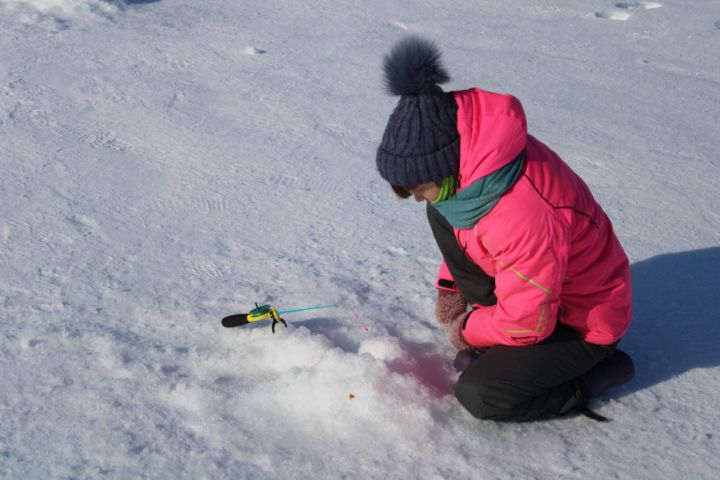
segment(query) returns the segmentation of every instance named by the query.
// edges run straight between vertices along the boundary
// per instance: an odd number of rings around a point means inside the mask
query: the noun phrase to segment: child
[[[628,328],[631,316],[631,284],[629,262],[608,218],[581,178],[549,148],[528,133],[524,111],[517,98],[477,89],[445,93],[438,85],[450,80],[440,61],[440,52],[432,42],[414,36],[399,42],[383,60],[387,91],[401,97],[388,122],[376,158],[378,171],[400,197],[426,201],[430,226],[443,257],[437,280],[437,319],[449,334],[452,345],[460,351],[455,364],[463,370],[454,388],[457,399],[474,417],[501,420],[530,420],[584,409],[589,400],[609,387],[629,382],[635,373],[631,358],[615,347]]]

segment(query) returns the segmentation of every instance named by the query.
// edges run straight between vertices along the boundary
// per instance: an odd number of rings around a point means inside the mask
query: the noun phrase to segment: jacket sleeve
[[[435,286],[437,290],[449,292],[456,293],[460,292],[459,288],[456,284],[452,275],[449,270],[445,261],[443,260],[440,267],[436,280]]]
[[[560,293],[566,270],[568,246],[566,230],[563,223],[548,210],[539,215],[527,214],[515,216],[498,228],[490,229],[485,237],[475,237],[496,263],[495,289],[497,304],[491,306],[473,305],[474,309],[467,318],[463,331],[463,336],[469,344],[478,347],[501,345],[521,346],[537,343],[548,337],[554,330],[560,303]]]

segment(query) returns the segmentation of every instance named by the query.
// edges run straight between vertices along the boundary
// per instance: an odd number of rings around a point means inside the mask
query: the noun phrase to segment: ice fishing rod
[[[305,311],[329,308],[339,308],[338,304],[330,304],[313,306],[280,311],[268,304],[262,305],[255,304],[255,308],[248,313],[241,313],[228,316],[222,319],[222,324],[224,327],[231,328],[271,319],[272,323],[271,328],[274,335],[276,324],[281,323],[287,328],[287,322],[280,316],[282,315],[295,313]]]

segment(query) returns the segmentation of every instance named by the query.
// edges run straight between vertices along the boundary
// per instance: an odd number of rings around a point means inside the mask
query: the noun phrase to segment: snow
[[[167,0],[0,0],[0,445],[0,478],[714,478],[720,466],[720,362],[716,308],[720,262],[720,140],[720,6],[715,2],[523,2],[381,2],[317,1],[305,3]],[[531,132],[559,152],[586,181],[610,216],[633,264],[636,316],[622,347],[636,359],[637,380],[603,395],[592,406],[613,421],[602,425],[580,416],[526,424],[482,422],[471,417],[452,397],[452,349],[434,320],[433,281],[439,258],[420,204],[397,200],[374,170],[374,151],[396,100],[383,94],[380,61],[392,43],[410,32],[437,40],[456,89],[476,86],[517,95],[526,107]],[[256,301],[287,309],[337,302],[342,307],[287,315],[289,326],[272,335],[268,323],[229,330],[220,327],[221,317],[251,308]]]

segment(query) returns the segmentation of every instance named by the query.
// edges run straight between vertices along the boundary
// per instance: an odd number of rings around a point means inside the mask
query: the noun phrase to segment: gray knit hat
[[[459,169],[459,152],[460,140],[457,128],[457,107],[453,94],[444,92],[438,85],[450,79],[440,61],[440,52],[433,42],[418,37],[408,37],[395,45],[389,54],[384,57],[383,69],[388,93],[401,96],[389,120],[377,151],[376,162],[380,175],[392,185],[407,187],[439,180],[457,174]]]

